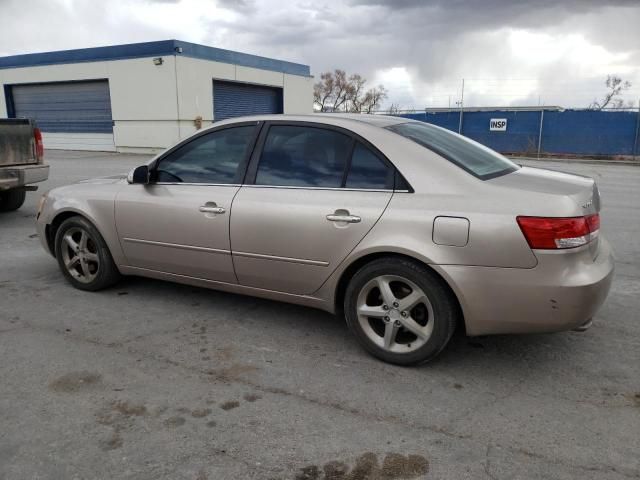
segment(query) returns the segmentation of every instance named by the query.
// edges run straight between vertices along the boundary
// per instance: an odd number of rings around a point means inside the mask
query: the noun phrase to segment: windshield
[[[466,171],[483,180],[503,175],[516,170],[520,167],[500,154],[474,141],[445,129],[421,122],[409,122],[390,126],[386,128],[423,146],[437,153]]]

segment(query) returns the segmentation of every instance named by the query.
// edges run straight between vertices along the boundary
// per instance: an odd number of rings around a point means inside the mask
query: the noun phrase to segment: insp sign
[[[490,131],[506,131],[507,129],[507,119],[502,118],[504,119],[490,119]]]

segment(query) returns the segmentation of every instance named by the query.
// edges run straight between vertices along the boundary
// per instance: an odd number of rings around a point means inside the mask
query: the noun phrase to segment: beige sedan
[[[310,306],[341,314],[365,350],[386,361],[406,365],[431,360],[444,348],[458,325],[469,335],[585,330],[608,294],[614,268],[610,246],[600,234],[600,198],[595,182],[589,178],[516,165],[493,151],[456,134],[428,124],[395,117],[356,115],[271,116],[228,119],[197,133],[125,176],[92,180],[52,190],[41,200],[37,223],[44,247],[57,259],[62,272],[72,285],[83,290],[97,290],[114,284],[121,275],[139,275]]]

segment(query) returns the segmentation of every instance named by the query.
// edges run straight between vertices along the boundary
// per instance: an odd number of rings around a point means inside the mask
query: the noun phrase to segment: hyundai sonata
[[[384,361],[407,365],[431,360],[445,347],[458,324],[469,335],[585,330],[608,293],[614,269],[611,247],[600,233],[600,198],[594,179],[517,165],[488,148],[442,128],[402,118],[371,115],[248,116],[224,121],[196,133],[125,176],[95,179],[51,190],[41,201],[36,223],[44,247],[55,257],[66,280],[81,290],[98,290],[114,284],[121,275],[137,275],[306,305],[342,315],[363,348]]]

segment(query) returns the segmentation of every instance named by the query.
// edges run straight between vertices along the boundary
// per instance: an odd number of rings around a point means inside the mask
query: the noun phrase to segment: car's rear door
[[[295,294],[309,294],[317,290],[339,264],[370,230],[383,213],[393,193],[394,168],[368,145],[357,139],[347,131],[309,122],[271,122],[264,127],[249,168],[246,181],[234,199],[230,230],[234,267],[240,284],[248,286]]]
[[[160,158],[153,168],[149,185],[131,184],[121,190],[115,200],[116,225],[121,245],[130,266],[143,269],[231,283],[236,283],[230,252],[229,233],[229,217],[233,199],[239,188],[256,138],[257,123],[234,125],[217,129],[196,137]]]

